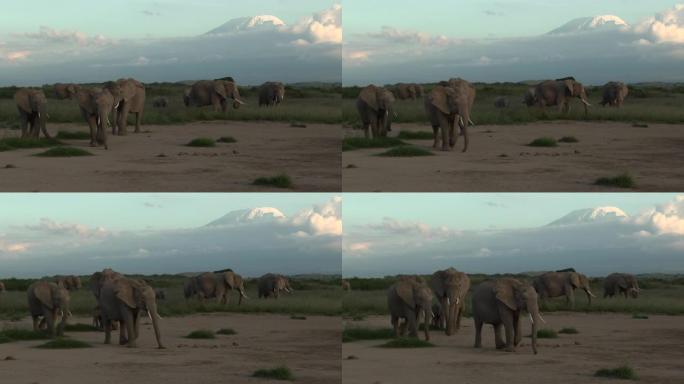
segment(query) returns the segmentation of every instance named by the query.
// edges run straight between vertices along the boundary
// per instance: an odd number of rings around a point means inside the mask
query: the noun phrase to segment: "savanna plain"
[[[576,290],[574,310],[563,297],[548,299],[540,307],[545,322],[537,332],[538,355],[532,353],[529,322],[523,321],[523,340],[513,353],[495,349],[492,326],[485,324],[482,330],[482,348],[473,348],[475,333],[471,304],[471,292],[466,296],[464,317],[459,330],[451,336],[431,325],[430,341],[425,343],[422,330],[418,334],[418,339],[393,339],[387,300],[387,289],[397,281],[397,277],[348,279],[351,289],[343,298],[344,325],[342,354],[344,383],[407,383],[424,382],[445,383],[457,381],[465,383],[488,383],[504,381],[510,383],[548,382],[565,383],[608,383],[613,382],[680,383],[682,379],[680,364],[684,356],[681,345],[684,335],[682,320],[684,313],[684,281],[681,276],[663,275],[637,275],[641,289],[638,299],[620,296],[603,298],[603,278],[590,278],[591,291],[596,295],[590,306],[584,292]],[[533,274],[515,275],[469,275],[473,287],[486,280],[507,277],[532,282]]]
[[[32,332],[27,306],[26,289],[33,280],[5,279],[6,291],[0,297],[0,363],[4,380],[14,383],[98,382],[117,383],[140,380],[152,383],[186,383],[193,378],[206,383],[262,383],[290,381],[304,383],[339,383],[341,379],[340,336],[341,291],[338,277],[322,276],[293,276],[290,281],[293,293],[280,295],[278,299],[258,299],[256,279],[248,279],[245,285],[247,298],[238,306],[238,294],[233,292],[227,305],[218,303],[213,299],[207,299],[202,303],[195,299],[185,300],[183,287],[186,277],[174,275],[132,276],[144,279],[151,285],[165,292],[165,299],[157,299],[162,339],[166,348],[158,350],[151,323],[147,317],[142,318],[137,348],[127,348],[116,343],[118,331],[113,331],[112,344],[104,345],[104,333],[93,328],[91,315],[96,302],[87,286],[88,276],[83,276],[84,288],[71,292],[71,312],[64,338],[57,339],[56,349],[38,347],[49,341],[46,335]]]

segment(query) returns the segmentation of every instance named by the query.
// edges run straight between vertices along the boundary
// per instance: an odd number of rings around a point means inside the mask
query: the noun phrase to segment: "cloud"
[[[342,236],[342,220],[341,209],[342,197],[335,197],[325,204],[313,207],[312,209],[305,210],[299,213],[289,221],[295,226],[301,228],[300,231],[312,235],[327,235]]]
[[[341,44],[343,35],[342,28],[342,6],[339,4],[334,4],[331,8],[318,12],[309,17],[303,19],[290,28],[285,29],[297,35],[301,35],[300,39],[312,43],[330,43]]]
[[[76,44],[82,46],[104,46],[117,43],[114,39],[109,39],[102,35],[97,35],[90,37],[84,33],[76,30],[58,30],[45,26],[41,26],[38,32],[32,33],[15,34],[15,36],[44,42],[52,44]]]
[[[85,238],[106,236],[108,233],[103,227],[90,228],[82,224],[74,223],[60,223],[47,218],[41,218],[39,223],[36,225],[29,225],[25,228],[32,231],[38,231],[52,235],[76,235]]]
[[[25,50],[23,51],[11,51],[4,54],[3,55],[4,59],[10,62],[14,62],[27,59],[31,54],[31,51]]]
[[[659,43],[684,43],[684,4],[677,4],[672,8],[664,11],[646,20],[633,29],[636,33],[645,34],[647,39],[652,42]]]

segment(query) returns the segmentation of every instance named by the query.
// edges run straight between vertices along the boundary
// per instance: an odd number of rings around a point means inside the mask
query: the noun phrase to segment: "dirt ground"
[[[675,384],[684,382],[684,371],[680,368],[684,357],[684,323],[681,316],[650,316],[648,320],[632,319],[631,315],[614,314],[555,313],[544,315],[546,328],[574,327],[580,332],[574,335],[562,334],[556,339],[538,339],[538,356],[531,353],[530,339],[525,337],[515,353],[496,351],[492,326],[483,327],[483,349],[474,349],[474,327],[471,319],[464,319],[461,330],[450,338],[438,331],[431,332],[431,340],[437,347],[416,349],[388,349],[375,347],[383,340],[343,343],[342,351],[344,384],[367,383],[381,384],[414,383],[467,383],[471,384],[504,382],[508,384],[520,384],[552,382],[556,384],[571,383],[602,383],[621,381],[593,377],[594,371],[604,368],[613,368],[628,363],[640,378],[639,383]],[[360,322],[353,322],[353,326],[374,327],[389,327],[388,317],[372,317]],[[529,334],[529,322],[523,324],[524,335]]]
[[[289,316],[277,315],[205,314],[182,317],[163,318],[162,339],[167,349],[157,350],[151,325],[141,326],[138,348],[131,349],[117,345],[118,331],[112,334],[114,344],[103,345],[104,332],[76,332],[66,333],[72,338],[91,343],[93,348],[61,350],[46,350],[31,348],[45,341],[29,341],[0,344],[0,369],[3,383],[111,383],[136,382],[173,384],[200,383],[263,383],[280,382],[250,377],[256,369],[271,368],[284,364],[291,369],[297,383],[339,383],[341,379],[340,344],[340,319],[336,317],[307,316],[306,320],[293,320]],[[219,335],[213,340],[188,339],[183,337],[193,330],[202,329],[218,330],[225,327],[233,328],[238,334],[230,336]],[[11,323],[13,327],[31,327],[28,318],[19,323]],[[90,323],[88,318],[75,318],[72,322]],[[10,355],[16,360],[4,360]]]
[[[0,191],[103,192],[107,191],[136,192],[179,192],[288,191],[250,185],[255,178],[285,173],[291,177],[296,191],[341,191],[340,146],[342,134],[339,125],[319,124],[307,124],[306,128],[292,127],[288,123],[265,122],[229,122],[194,123],[185,125],[143,126],[141,135],[129,133],[126,137],[109,136],[109,150],[88,147],[89,140],[64,140],[68,145],[85,149],[96,155],[91,157],[59,158],[47,158],[31,156],[46,149],[29,149],[0,152]],[[216,139],[222,136],[233,136],[238,143],[219,143],[213,148],[188,147],[184,145],[196,137],[208,137]],[[75,131],[88,131],[84,124],[54,124],[47,127],[53,135],[60,130]],[[15,137],[19,132],[1,129],[0,137]],[[11,164],[15,168],[5,168]]]
[[[522,125],[488,126],[470,127],[470,147],[467,153],[462,153],[463,138],[459,138],[456,150],[450,152],[434,151],[435,156],[404,158],[376,157],[385,149],[373,149],[345,151],[342,157],[344,191],[432,192],[553,192],[610,191],[616,189],[593,185],[596,179],[603,177],[613,177],[628,171],[637,185],[635,191],[679,191],[684,190],[684,130],[682,125],[649,124],[647,128],[634,127],[626,123],[568,122],[545,122]],[[534,139],[547,136],[558,139],[565,136],[575,136],[579,143],[561,143],[555,148],[526,147]],[[414,124],[398,124],[393,126],[393,135],[402,130],[433,132],[429,126]],[[408,140],[413,145],[432,150],[432,140]],[[345,136],[361,136],[361,131],[345,130]]]

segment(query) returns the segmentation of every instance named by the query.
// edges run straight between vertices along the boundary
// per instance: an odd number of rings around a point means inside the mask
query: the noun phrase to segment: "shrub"
[[[237,141],[234,137],[230,136],[223,136],[218,139],[217,142],[224,143],[236,143]]]
[[[645,314],[640,313],[636,313],[631,317],[634,319],[649,319],[649,316]]]
[[[528,146],[535,147],[555,147],[557,146],[557,142],[554,138],[548,137],[541,137],[543,138],[538,138],[529,143]]]
[[[580,141],[576,138],[577,137],[572,136],[564,136],[558,140],[558,142],[565,143],[576,143]]]
[[[404,145],[407,144],[401,140],[396,138],[386,137],[381,137],[379,138],[368,139],[364,138],[347,138],[343,139],[343,146],[342,150],[345,151],[360,149],[375,148],[386,148]]]
[[[594,376],[599,377],[614,378],[618,379],[631,380],[637,380],[638,378],[633,369],[627,365],[624,365],[619,367],[611,369],[600,369],[595,372]]]
[[[551,329],[539,329],[537,332],[537,337],[540,338],[557,338],[558,336],[557,332],[555,330]]]
[[[289,176],[285,174],[281,174],[276,176],[270,177],[261,177],[254,180],[253,185],[262,186],[268,186],[280,188],[292,188],[293,184]]]
[[[215,143],[214,139],[208,138],[195,138],[185,145],[192,147],[214,147]]]
[[[43,148],[55,146],[63,144],[59,140],[53,139],[41,138],[37,139],[29,138],[18,138],[8,138],[0,139],[0,151],[6,151],[18,149],[39,148]]]
[[[291,381],[295,379],[290,369],[285,366],[280,366],[275,368],[269,369],[260,369],[256,371],[252,375],[252,377],[267,378],[278,380],[287,380]]]
[[[404,140],[433,140],[434,136],[433,132],[421,131],[400,131],[397,137]]]
[[[579,332],[576,328],[572,327],[564,327],[557,332],[560,334],[578,334]]]
[[[349,342],[363,340],[367,340],[388,339],[394,337],[394,330],[387,328],[377,328],[373,329],[367,328],[347,328],[343,330],[342,337],[342,342]]]
[[[237,334],[237,332],[231,328],[222,328],[217,331],[216,334],[225,335],[233,335]]]
[[[85,348],[89,348],[92,346],[85,342],[80,341],[71,339],[63,338],[57,338],[59,339],[52,340],[40,345],[36,346],[36,348],[51,349],[64,349]]]
[[[209,330],[197,330],[190,333],[186,336],[186,338],[195,339],[215,339],[215,335],[213,331]]]
[[[88,156],[92,156],[92,153],[82,149],[78,148],[63,146],[58,146],[60,147],[55,147],[43,152],[37,154],[34,156],[45,157],[71,157]]]
[[[635,183],[632,177],[628,173],[624,173],[614,177],[603,177],[596,180],[594,184],[596,185],[613,187],[624,188],[635,188]]]

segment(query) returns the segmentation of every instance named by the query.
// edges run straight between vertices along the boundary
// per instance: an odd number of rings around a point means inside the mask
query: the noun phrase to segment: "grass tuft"
[[[580,141],[576,138],[577,137],[572,136],[564,136],[558,140],[558,142],[565,143],[576,143]]]
[[[422,148],[411,146],[398,146],[400,147],[393,148],[385,152],[379,154],[376,156],[389,157],[408,157],[431,156],[435,155],[430,151]]]
[[[306,316],[296,315],[292,315],[291,314],[290,319],[297,320],[306,320],[307,318]]]
[[[192,147],[214,147],[215,145],[215,140],[210,138],[195,138],[185,145]]]
[[[551,329],[539,329],[537,332],[537,337],[540,338],[557,338],[558,336],[557,332],[555,330]]]
[[[238,333],[234,330],[235,329],[230,328],[222,328],[217,331],[216,334],[225,335],[234,335]]]
[[[43,138],[36,139],[30,138],[19,138],[15,137],[13,138],[6,138],[0,139],[0,151],[6,151],[18,149],[37,148],[43,148],[56,146],[62,144],[60,141],[52,138],[51,139]]]
[[[594,376],[599,377],[614,378],[618,379],[631,380],[637,380],[638,377],[632,368],[627,365],[624,365],[619,367],[611,369],[600,369],[595,372]]]
[[[432,132],[422,131],[400,131],[400,133],[396,136],[400,139],[407,140],[430,140],[434,139],[434,135]]]
[[[342,151],[347,151],[359,149],[374,148],[388,148],[397,146],[406,145],[406,143],[399,139],[390,137],[382,137],[380,138],[367,139],[365,138],[347,138],[343,139]]]
[[[195,339],[215,339],[215,335],[213,331],[209,330],[197,330],[190,333],[186,336],[186,338]]]
[[[218,139],[217,142],[224,143],[236,143],[237,141],[234,137],[230,136],[223,136]]]
[[[59,131],[56,136],[57,139],[72,140],[83,140],[90,139],[90,135],[88,132],[76,131]]]
[[[77,340],[64,338],[57,338],[57,339],[49,341],[43,344],[36,346],[36,348],[51,349],[66,349],[85,348],[89,348],[93,346],[85,342]]]
[[[623,188],[627,189],[630,188],[634,188],[636,184],[631,176],[627,173],[623,173],[615,177],[603,177],[596,180],[594,184],[596,185],[614,187]]]
[[[285,174],[281,174],[276,176],[270,177],[261,177],[254,180],[253,185],[262,186],[268,186],[280,188],[292,188],[293,184],[291,178]]]
[[[35,156],[44,157],[71,157],[88,156],[92,156],[92,153],[82,149],[78,148],[71,147],[65,146],[58,146],[60,147],[55,147],[41,153],[35,154]]]
[[[0,343],[3,343],[15,341],[36,340],[41,340],[50,338],[47,332],[39,331],[37,332],[32,330],[22,329],[7,329],[0,331],[0,339]]]
[[[290,370],[290,369],[285,366],[280,366],[270,369],[260,369],[256,371],[252,374],[252,377],[267,378],[277,380],[286,380],[290,381],[294,380],[294,376]]]
[[[347,328],[343,330],[342,337],[342,342],[350,342],[362,340],[368,340],[389,339],[394,337],[394,333],[392,329],[388,328],[360,328],[355,327],[351,328]]]
[[[576,328],[572,327],[564,327],[557,332],[560,334],[578,334],[579,332]]]
[[[529,143],[528,146],[535,147],[556,147],[557,143],[556,139],[549,137],[541,137],[543,138],[538,138]]]
[[[633,319],[649,319],[649,316],[645,314],[641,313],[634,313],[632,316]]]
[[[67,324],[64,329],[67,332],[82,332],[99,331],[97,328],[89,324],[78,323],[74,324]]]
[[[435,345],[427,341],[416,338],[398,338],[389,341],[383,344],[379,345],[379,347],[384,348],[419,348],[432,347]]]

